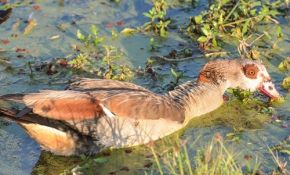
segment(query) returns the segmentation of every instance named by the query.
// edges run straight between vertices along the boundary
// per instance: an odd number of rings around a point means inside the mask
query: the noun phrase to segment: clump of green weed
[[[144,32],[142,31],[148,32],[152,32],[162,37],[167,37],[168,33],[167,31],[168,27],[171,21],[166,17],[167,13],[168,5],[166,0],[153,0],[153,5],[151,9],[147,12],[144,13],[144,16],[148,17],[150,20],[151,21],[147,22],[142,26],[135,29],[131,28],[126,28],[120,33],[131,34],[137,32]]]
[[[35,175],[46,174],[70,174],[69,170],[71,169],[77,164],[81,163],[81,161],[78,157],[72,156],[68,158],[69,157],[59,156],[54,155],[51,153],[46,151],[42,151],[38,161],[31,173],[31,174]]]
[[[79,46],[76,46],[76,50],[78,50],[78,55],[67,63],[72,67],[77,70],[88,72],[92,74],[95,74],[100,77],[108,79],[113,79],[126,81],[130,80],[133,76],[133,72],[131,68],[127,65],[121,63],[124,58],[124,53],[119,49],[113,46],[104,44],[105,38],[100,36],[98,28],[93,24],[90,29],[90,34],[86,35],[82,33],[78,30],[76,36],[83,43]]]
[[[84,43],[86,47],[88,47],[92,45],[92,46],[97,47],[105,40],[105,38],[99,35],[99,29],[94,25],[92,25],[90,29],[90,31],[91,33],[87,35],[86,36],[81,33],[78,29],[76,35],[78,39]]]
[[[145,23],[144,26],[143,25],[145,31],[152,31],[157,34],[158,34],[162,37],[166,37],[168,33],[167,32],[168,25],[170,24],[170,20],[166,19],[166,17],[168,6],[166,0],[153,0],[153,6],[149,11],[144,13],[144,16],[148,17],[150,20],[150,22]]]
[[[240,101],[245,105],[252,105],[256,106],[256,110],[262,114],[266,114],[269,115],[273,113],[273,111],[271,107],[269,107],[269,104],[265,103],[265,99],[261,98],[257,98],[259,97],[253,92],[247,91],[249,90],[243,90],[238,88],[236,89],[230,89],[227,91],[232,98],[234,99],[232,100],[236,99]]]
[[[218,47],[223,38],[228,37],[232,37],[239,41],[238,51],[242,54],[244,54],[253,58],[258,58],[258,52],[253,47],[255,42],[263,37],[269,40],[273,40],[273,35],[279,38],[282,34],[281,28],[278,24],[280,23],[275,18],[279,15],[278,8],[285,4],[279,0],[274,1],[266,0],[261,1],[249,0],[217,0],[210,6],[209,10],[203,12],[197,16],[191,17],[189,24],[187,27],[187,34],[193,38],[196,38],[202,48],[207,49]],[[258,26],[265,24],[275,24],[270,27],[264,27],[262,33],[258,30]],[[252,53],[251,50],[255,50]]]

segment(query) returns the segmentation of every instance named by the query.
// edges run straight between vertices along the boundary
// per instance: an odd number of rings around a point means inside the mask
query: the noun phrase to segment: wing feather
[[[23,101],[28,107],[32,108],[33,112],[41,116],[61,120],[79,120],[90,119],[102,116],[104,114],[103,109],[98,100],[92,96],[86,93],[79,92],[73,91],[43,91],[36,93],[28,94],[24,96]]]
[[[151,92],[147,89],[132,83],[121,81],[106,79],[94,79],[86,78],[82,78],[75,81],[68,86],[67,89],[72,90],[76,90],[80,91],[87,90],[93,91],[94,90],[127,90],[140,91]]]
[[[171,99],[161,95],[155,94],[151,92],[129,91],[117,91],[113,96],[111,91],[103,92],[96,91],[90,93],[94,96],[99,97],[98,100],[107,108],[118,117],[124,117],[138,119],[158,119],[162,118],[174,121],[183,122],[184,120],[184,115],[183,111],[182,106],[178,105],[176,102]],[[101,92],[102,96],[99,94]]]
[[[184,120],[184,111],[182,106],[181,106],[173,100],[165,96],[159,95],[146,90],[138,90],[139,86],[135,86],[135,90],[129,89],[118,89],[115,83],[114,88],[98,90],[80,91],[75,90],[55,91],[47,90],[36,93],[26,94],[23,98],[24,103],[33,110],[33,112],[41,116],[61,120],[83,120],[96,118],[104,116],[112,117],[116,116],[137,119],[150,119],[157,120],[161,118],[174,121],[183,122]],[[84,89],[93,87],[91,83],[90,85],[84,87]],[[97,80],[92,80],[97,83],[92,83],[95,85],[99,83]],[[108,81],[109,85],[112,81]],[[102,87],[106,87],[104,84]],[[100,81],[103,82],[108,82],[106,81]],[[89,82],[85,80],[86,83]]]

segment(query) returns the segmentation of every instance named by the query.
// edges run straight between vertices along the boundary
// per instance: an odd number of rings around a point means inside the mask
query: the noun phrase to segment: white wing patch
[[[100,103],[99,105],[102,107],[103,111],[106,115],[107,117],[111,118],[115,118],[116,116],[107,108],[102,104]]]

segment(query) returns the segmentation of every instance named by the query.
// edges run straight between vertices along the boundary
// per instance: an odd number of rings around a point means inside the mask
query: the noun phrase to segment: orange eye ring
[[[252,79],[256,79],[257,77],[258,70],[259,70],[257,66],[253,64],[248,64],[243,67],[243,71],[246,77]]]

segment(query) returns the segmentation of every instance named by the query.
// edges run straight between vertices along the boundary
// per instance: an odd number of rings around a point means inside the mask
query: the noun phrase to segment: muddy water
[[[126,55],[128,64],[134,67],[144,67],[147,58],[153,55],[162,55],[167,54],[173,49],[191,48],[196,55],[200,55],[195,43],[189,41],[180,36],[176,30],[171,31],[168,39],[155,39],[161,46],[157,52],[150,52],[150,36],[144,35],[124,36],[120,35],[112,41],[111,36],[112,29],[119,31],[126,27],[140,26],[148,20],[142,14],[151,8],[150,1],[145,0],[123,1],[116,3],[104,0],[96,1],[86,1],[75,0],[71,1],[38,1],[32,4],[26,4],[14,9],[11,18],[0,26],[0,94],[31,92],[43,89],[63,89],[73,74],[49,76],[43,71],[30,71],[29,64],[40,65],[55,59],[69,56],[74,53],[70,45],[78,43],[75,34],[77,30],[87,31],[91,24],[96,24],[100,30],[100,34],[107,37],[106,43],[121,48]],[[255,110],[250,107],[244,106],[238,102],[232,100],[216,111],[192,121],[179,137],[188,141],[189,154],[192,158],[198,149],[202,148],[211,140],[215,133],[220,133],[224,136],[236,129],[240,130],[238,142],[227,141],[227,145],[231,150],[240,152],[239,161],[242,166],[244,155],[258,156],[262,166],[265,171],[275,168],[272,157],[269,153],[267,146],[275,146],[289,136],[290,130],[286,126],[290,124],[289,119],[290,107],[290,95],[280,87],[281,81],[287,75],[278,71],[277,66],[285,57],[290,55],[289,44],[290,29],[289,25],[289,19],[281,19],[286,40],[280,43],[276,54],[281,56],[273,56],[273,59],[266,60],[269,70],[279,90],[285,97],[285,103],[274,107],[275,115],[280,116],[280,121],[271,123],[271,116],[267,115],[260,116]],[[78,164],[84,163],[84,158],[68,158],[56,156],[41,150],[37,143],[28,137],[22,128],[13,123],[0,120],[0,174],[31,174],[32,170],[36,174],[58,174],[69,170]],[[146,148],[141,146],[130,150],[115,150],[108,154],[101,154],[96,157],[105,157],[105,161],[94,165],[100,174],[107,174],[113,172],[120,174],[143,174],[144,169],[148,170],[150,157]],[[172,79],[170,68],[173,68],[184,73],[184,77],[181,82],[196,78],[197,72],[209,59],[205,58],[197,58],[175,64],[163,63],[156,70],[163,76],[156,82],[152,81],[150,77],[142,78],[136,77],[133,81],[156,92],[164,92]],[[189,3],[173,5],[168,15],[174,19],[176,25],[182,25],[188,21],[190,15],[195,15],[207,7],[207,1],[199,1],[194,7]],[[23,32],[29,18],[37,20],[37,26],[28,34],[24,36]],[[280,156],[283,161],[290,161],[286,154]],[[194,145],[190,144],[199,137],[203,138]],[[50,39],[56,35],[58,39]],[[9,40],[8,44],[2,40]],[[8,105],[1,101],[2,105]],[[117,21],[121,22],[116,26]]]

